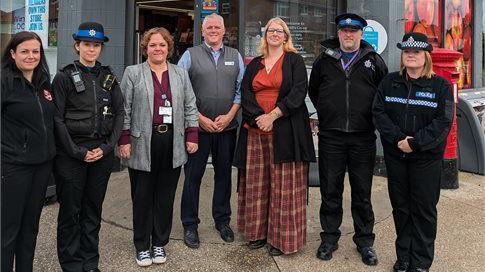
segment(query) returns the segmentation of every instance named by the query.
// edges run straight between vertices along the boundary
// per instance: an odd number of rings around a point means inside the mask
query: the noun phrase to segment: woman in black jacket
[[[50,89],[50,78],[47,64],[41,40],[38,35],[32,32],[23,31],[15,34],[7,45],[2,57],[1,90],[1,233],[1,271],[12,271],[15,259],[15,271],[32,271],[34,254],[39,225],[39,221],[55,154],[54,131],[54,118],[56,110],[52,100]]]
[[[447,80],[434,74],[430,54],[432,48],[425,35],[418,33],[405,34],[402,43],[398,43],[398,48],[402,49],[401,60],[401,70],[390,74],[384,78],[379,87],[374,101],[373,110],[376,126],[381,136],[388,177],[388,186],[397,236],[396,245],[397,260],[394,266],[394,271],[428,271],[433,261],[437,222],[437,213],[436,206],[439,199],[442,162],[447,136],[453,120],[454,101],[450,85]]]
[[[261,56],[253,59],[247,68],[242,83],[242,111],[243,115],[234,163],[239,168],[238,201],[238,229],[249,242],[249,248],[254,249],[262,247],[268,242],[269,252],[273,256],[293,253],[299,250],[306,242],[306,208],[308,163],[315,160],[314,150],[309,121],[309,115],[304,101],[307,90],[307,75],[304,61],[293,46],[289,30],[285,22],[279,18],[273,18],[266,24],[264,36],[260,45]]]
[[[63,271],[98,271],[99,255],[98,248],[102,206],[113,165],[114,153],[114,148],[120,136],[123,123],[124,114],[121,90],[116,79],[109,66],[103,66],[97,61],[105,43],[109,40],[104,34],[104,30],[101,24],[93,22],[87,22],[80,24],[77,33],[73,34],[75,42],[75,48],[79,55],[79,60],[67,65],[58,72],[53,81],[53,87],[55,102],[61,116],[60,121],[56,123],[56,133],[58,145],[58,154],[55,161],[54,170],[56,181],[59,208],[57,234],[58,258]]]

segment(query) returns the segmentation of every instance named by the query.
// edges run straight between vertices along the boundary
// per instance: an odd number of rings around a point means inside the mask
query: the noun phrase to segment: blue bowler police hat
[[[72,36],[74,40],[85,41],[91,41],[103,43],[109,41],[109,38],[104,35],[104,29],[102,25],[98,23],[94,22],[84,22],[79,25],[77,32],[72,35]]]
[[[362,30],[367,24],[366,20],[361,17],[358,15],[351,13],[345,13],[337,16],[336,15],[335,22],[336,24],[338,29],[347,28],[359,29]]]
[[[402,50],[409,49],[425,50],[432,53],[433,47],[428,41],[428,40],[427,36],[421,33],[412,32],[404,35],[401,43],[397,43],[397,47]]]

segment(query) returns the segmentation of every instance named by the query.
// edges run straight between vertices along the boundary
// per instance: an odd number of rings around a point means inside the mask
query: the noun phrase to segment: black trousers
[[[341,235],[339,228],[341,224],[343,211],[342,206],[342,196],[344,189],[344,180],[346,169],[348,170],[349,179],[351,188],[351,211],[354,224],[355,233],[353,239],[356,245],[362,247],[373,246],[375,235],[373,232],[374,222],[374,215],[371,202],[371,190],[376,151],[375,138],[374,132],[354,133],[347,133],[335,131],[322,131],[319,135],[319,165],[320,189],[322,200],[320,211],[320,220],[323,231],[321,234],[322,241],[329,244],[336,245]]]
[[[34,165],[18,165],[3,163],[1,165],[1,241],[2,246],[1,253],[1,270],[6,272],[13,271],[14,258],[15,260],[15,271],[19,272],[32,271],[33,265],[34,254],[39,226],[39,221],[45,198],[45,194],[52,169],[52,160],[45,163]]]
[[[113,165],[114,152],[105,155],[99,160],[93,163],[89,163],[63,155],[58,155],[55,160],[55,165],[54,170],[56,181],[56,187],[59,204],[59,208],[57,232],[57,248],[60,265],[63,271],[82,271],[97,268],[99,263],[99,252],[98,248],[99,240],[99,234],[101,223],[102,206],[105,196],[108,183]]]
[[[398,259],[409,260],[412,266],[423,268],[430,268],[434,257],[434,244],[436,236],[437,222],[437,211],[436,206],[439,200],[440,192],[440,184],[442,160],[410,160],[396,157],[392,155],[384,153],[388,179],[388,187],[390,199],[393,210],[393,215],[397,237],[395,244],[397,257]]]
[[[129,168],[129,173],[131,185],[131,194],[133,205],[133,214],[134,244],[137,251],[149,250],[151,246],[165,246],[169,241],[172,226],[173,212],[173,205],[179,177],[180,177],[181,167],[173,168],[173,130],[169,129],[166,133],[152,132],[151,145],[151,172],[137,170]]]
[[[200,221],[198,215],[200,191],[200,187],[207,163],[209,154],[212,154],[212,162],[215,174],[214,179],[214,191],[212,201],[212,214],[216,228],[229,224],[231,215],[230,201],[232,188],[231,183],[232,164],[236,140],[236,129],[219,133],[199,133],[199,147],[197,152],[189,155],[188,161],[184,167],[185,179],[181,205],[181,218],[184,229],[196,230]]]

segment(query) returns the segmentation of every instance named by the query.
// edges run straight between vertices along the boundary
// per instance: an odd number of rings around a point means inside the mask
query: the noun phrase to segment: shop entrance
[[[193,46],[194,40],[194,0],[163,0],[161,1],[137,1],[136,6],[136,50],[136,63],[140,63],[146,60],[139,48],[141,38],[144,32],[154,27],[164,27],[171,33],[174,39],[174,51],[172,57],[168,60],[172,63],[177,63],[181,56],[187,48]]]

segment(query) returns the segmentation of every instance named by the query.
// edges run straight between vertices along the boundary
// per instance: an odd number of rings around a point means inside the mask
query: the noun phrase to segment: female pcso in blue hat
[[[58,258],[63,271],[98,271],[99,255],[98,248],[102,206],[113,164],[115,146],[121,133],[124,111],[121,90],[115,77],[109,66],[103,66],[97,61],[108,39],[101,24],[93,22],[85,22],[80,25],[77,32],[72,36],[75,42],[74,47],[80,59],[64,67],[58,72],[53,81],[54,99],[62,118],[56,124],[56,133],[58,145],[58,153],[54,165],[58,199],[60,204],[58,217],[57,240]]]
[[[454,102],[451,87],[447,80],[436,75],[432,69],[432,60],[430,54],[432,48],[425,35],[418,33],[405,34],[402,41],[396,45],[401,51],[401,71],[388,74],[380,84],[374,101],[373,112],[376,126],[381,136],[388,178],[388,186],[397,237],[395,244],[396,248],[397,260],[393,267],[394,271],[428,271],[433,261],[437,222],[437,204],[439,199],[442,162],[446,141],[453,119]]]

